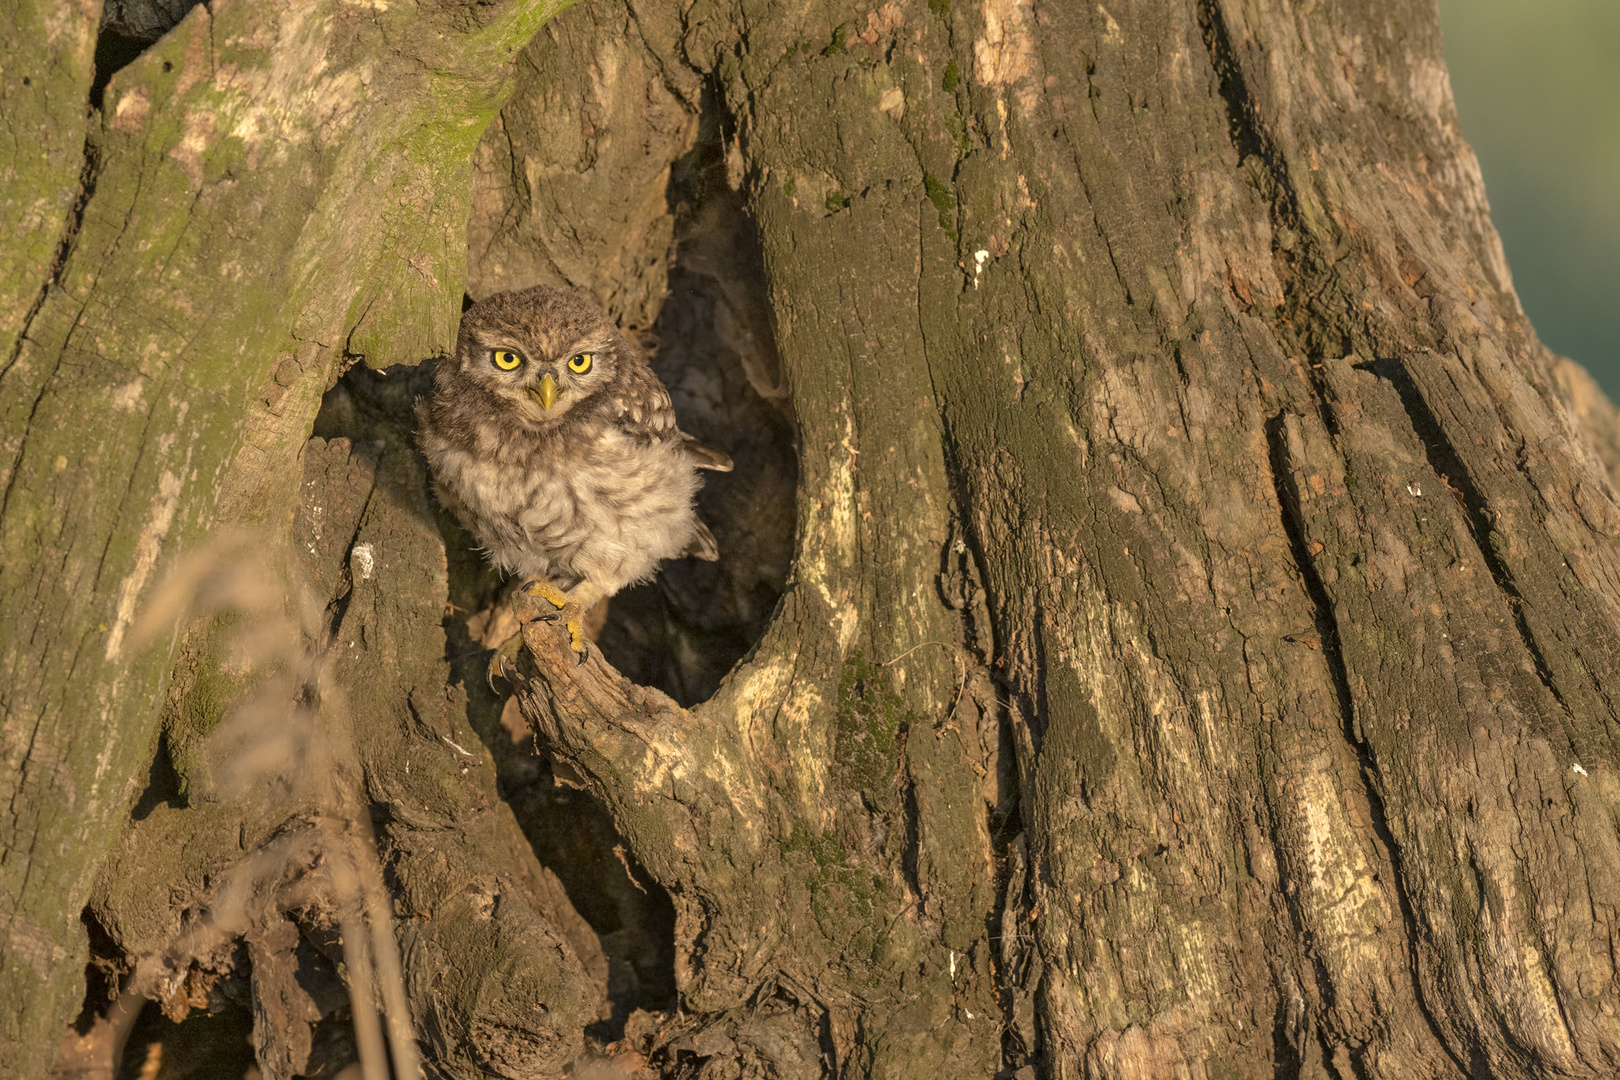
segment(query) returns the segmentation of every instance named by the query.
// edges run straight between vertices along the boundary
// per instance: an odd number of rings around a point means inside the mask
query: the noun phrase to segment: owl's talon
[[[590,644],[583,632],[583,613],[568,621],[567,626],[570,638],[570,647],[577,655],[577,665],[583,665],[588,658],[590,650]]]
[[[522,631],[510,637],[496,649],[489,662],[487,670],[487,680],[492,692],[496,692],[495,680],[498,676],[511,686],[517,670],[516,658],[518,653],[524,646]]]

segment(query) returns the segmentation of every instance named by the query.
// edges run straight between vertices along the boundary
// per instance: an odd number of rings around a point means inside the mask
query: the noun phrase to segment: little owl
[[[643,356],[624,339],[597,306],[577,295],[542,286],[490,296],[465,311],[454,356],[438,362],[432,396],[418,402],[419,441],[434,474],[437,496],[478,540],[487,558],[501,571],[530,578],[522,588],[555,607],[582,662],[587,650],[581,624],[583,615],[597,600],[652,577],[661,561],[686,554],[712,561],[719,556],[714,536],[693,511],[699,469],[730,470],[732,460],[679,431],[668,393]],[[491,659],[491,675],[504,675],[522,640],[514,636]]]

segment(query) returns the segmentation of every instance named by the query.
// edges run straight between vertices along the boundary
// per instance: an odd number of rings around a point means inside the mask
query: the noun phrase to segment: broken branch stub
[[[572,766],[607,806],[639,862],[672,896],[677,914],[677,979],[688,1005],[706,1012],[738,1006],[758,984],[760,973],[784,930],[771,919],[761,922],[749,902],[752,897],[779,895],[785,869],[768,824],[769,798],[734,723],[715,709],[683,710],[657,689],[637,686],[622,676],[595,651],[581,664],[557,626],[540,620],[521,591],[514,602],[532,660],[514,682],[520,710],[546,749]]]

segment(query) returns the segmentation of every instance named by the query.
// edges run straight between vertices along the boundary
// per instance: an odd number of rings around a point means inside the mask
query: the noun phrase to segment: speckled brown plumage
[[[478,540],[490,562],[506,572],[546,580],[586,605],[651,576],[661,561],[686,554],[713,560],[718,554],[712,535],[693,510],[699,469],[729,470],[731,459],[698,443],[678,429],[669,395],[639,351],[632,347],[593,303],[573,294],[544,286],[490,296],[463,315],[455,355],[438,363],[432,396],[418,402],[419,440],[433,471],[437,496]],[[503,363],[518,363],[509,372],[496,365],[498,352]]]

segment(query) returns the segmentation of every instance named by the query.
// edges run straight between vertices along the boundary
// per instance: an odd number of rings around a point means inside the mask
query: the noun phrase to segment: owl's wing
[[[683,443],[682,448],[698,468],[715,471],[728,472],[733,469],[733,462],[730,456],[723,452],[707,446],[688,434],[680,432]]]
[[[716,539],[711,531],[704,522],[698,519],[696,532],[682,555],[696,558],[705,561],[715,562],[719,560],[719,551]]]
[[[672,404],[667,391],[650,369],[637,363],[624,368],[618,392],[613,395],[613,408],[620,426],[629,433],[652,443],[680,437]]]
[[[666,389],[649,368],[637,366],[626,371],[621,393],[615,396],[614,403],[619,422],[628,432],[653,443],[675,438],[696,468],[724,472],[733,469],[732,460],[727,454],[704,445],[678,428],[671,400]]]

